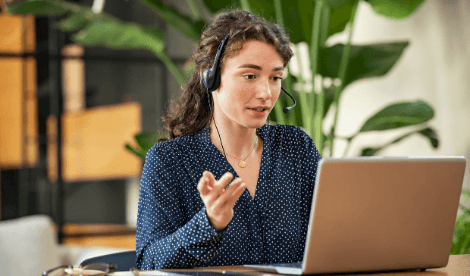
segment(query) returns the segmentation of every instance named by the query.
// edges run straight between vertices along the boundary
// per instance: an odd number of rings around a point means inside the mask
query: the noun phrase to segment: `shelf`
[[[136,233],[136,228],[131,226],[118,224],[73,224],[67,223],[62,227],[63,235],[62,243],[65,245],[90,246],[123,248],[135,249]]]

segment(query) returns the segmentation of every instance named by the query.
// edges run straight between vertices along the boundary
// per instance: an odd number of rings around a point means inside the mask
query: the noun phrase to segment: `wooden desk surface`
[[[415,271],[399,272],[390,272],[378,273],[370,274],[372,273],[360,274],[336,274],[343,276],[359,276],[363,275],[370,276],[417,276],[470,276],[470,255],[451,255],[447,266],[443,268],[435,269],[429,269],[424,272]],[[203,268],[183,269],[169,269],[163,271],[170,272],[195,272],[199,271],[212,272],[217,272],[221,273],[227,271],[241,273],[255,274],[270,275],[266,273],[261,273],[245,267],[241,266],[221,266],[219,267],[207,267]],[[334,274],[328,274],[331,275],[336,275]]]

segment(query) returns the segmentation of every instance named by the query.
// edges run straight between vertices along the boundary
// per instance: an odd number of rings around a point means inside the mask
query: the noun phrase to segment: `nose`
[[[273,89],[274,88],[270,86],[269,80],[265,80],[267,81],[262,81],[258,86],[256,97],[261,100],[266,101],[270,99],[272,95]]]

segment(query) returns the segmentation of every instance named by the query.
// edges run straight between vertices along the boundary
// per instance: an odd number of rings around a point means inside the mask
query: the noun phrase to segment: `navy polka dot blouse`
[[[199,132],[156,144],[148,151],[141,179],[138,210],[136,245],[136,263],[139,270],[170,268],[288,262],[298,262],[302,261],[318,161],[321,158],[311,138],[300,128],[288,125],[265,125],[256,131],[264,142],[258,181],[254,201],[246,188],[234,207],[234,217],[226,228],[219,232],[212,228],[207,218],[204,205],[198,193],[197,186],[199,180],[205,170],[212,172],[217,180],[226,172],[231,172],[235,179],[238,175],[209,138],[210,127]]]

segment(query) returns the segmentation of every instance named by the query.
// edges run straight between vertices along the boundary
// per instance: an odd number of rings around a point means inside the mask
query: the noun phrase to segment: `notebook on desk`
[[[465,169],[465,159],[461,157],[358,157],[356,158],[324,158],[319,163],[311,210],[303,261],[297,264],[257,265],[245,265],[251,268],[271,272],[294,275],[419,269],[445,267],[448,261]]]

